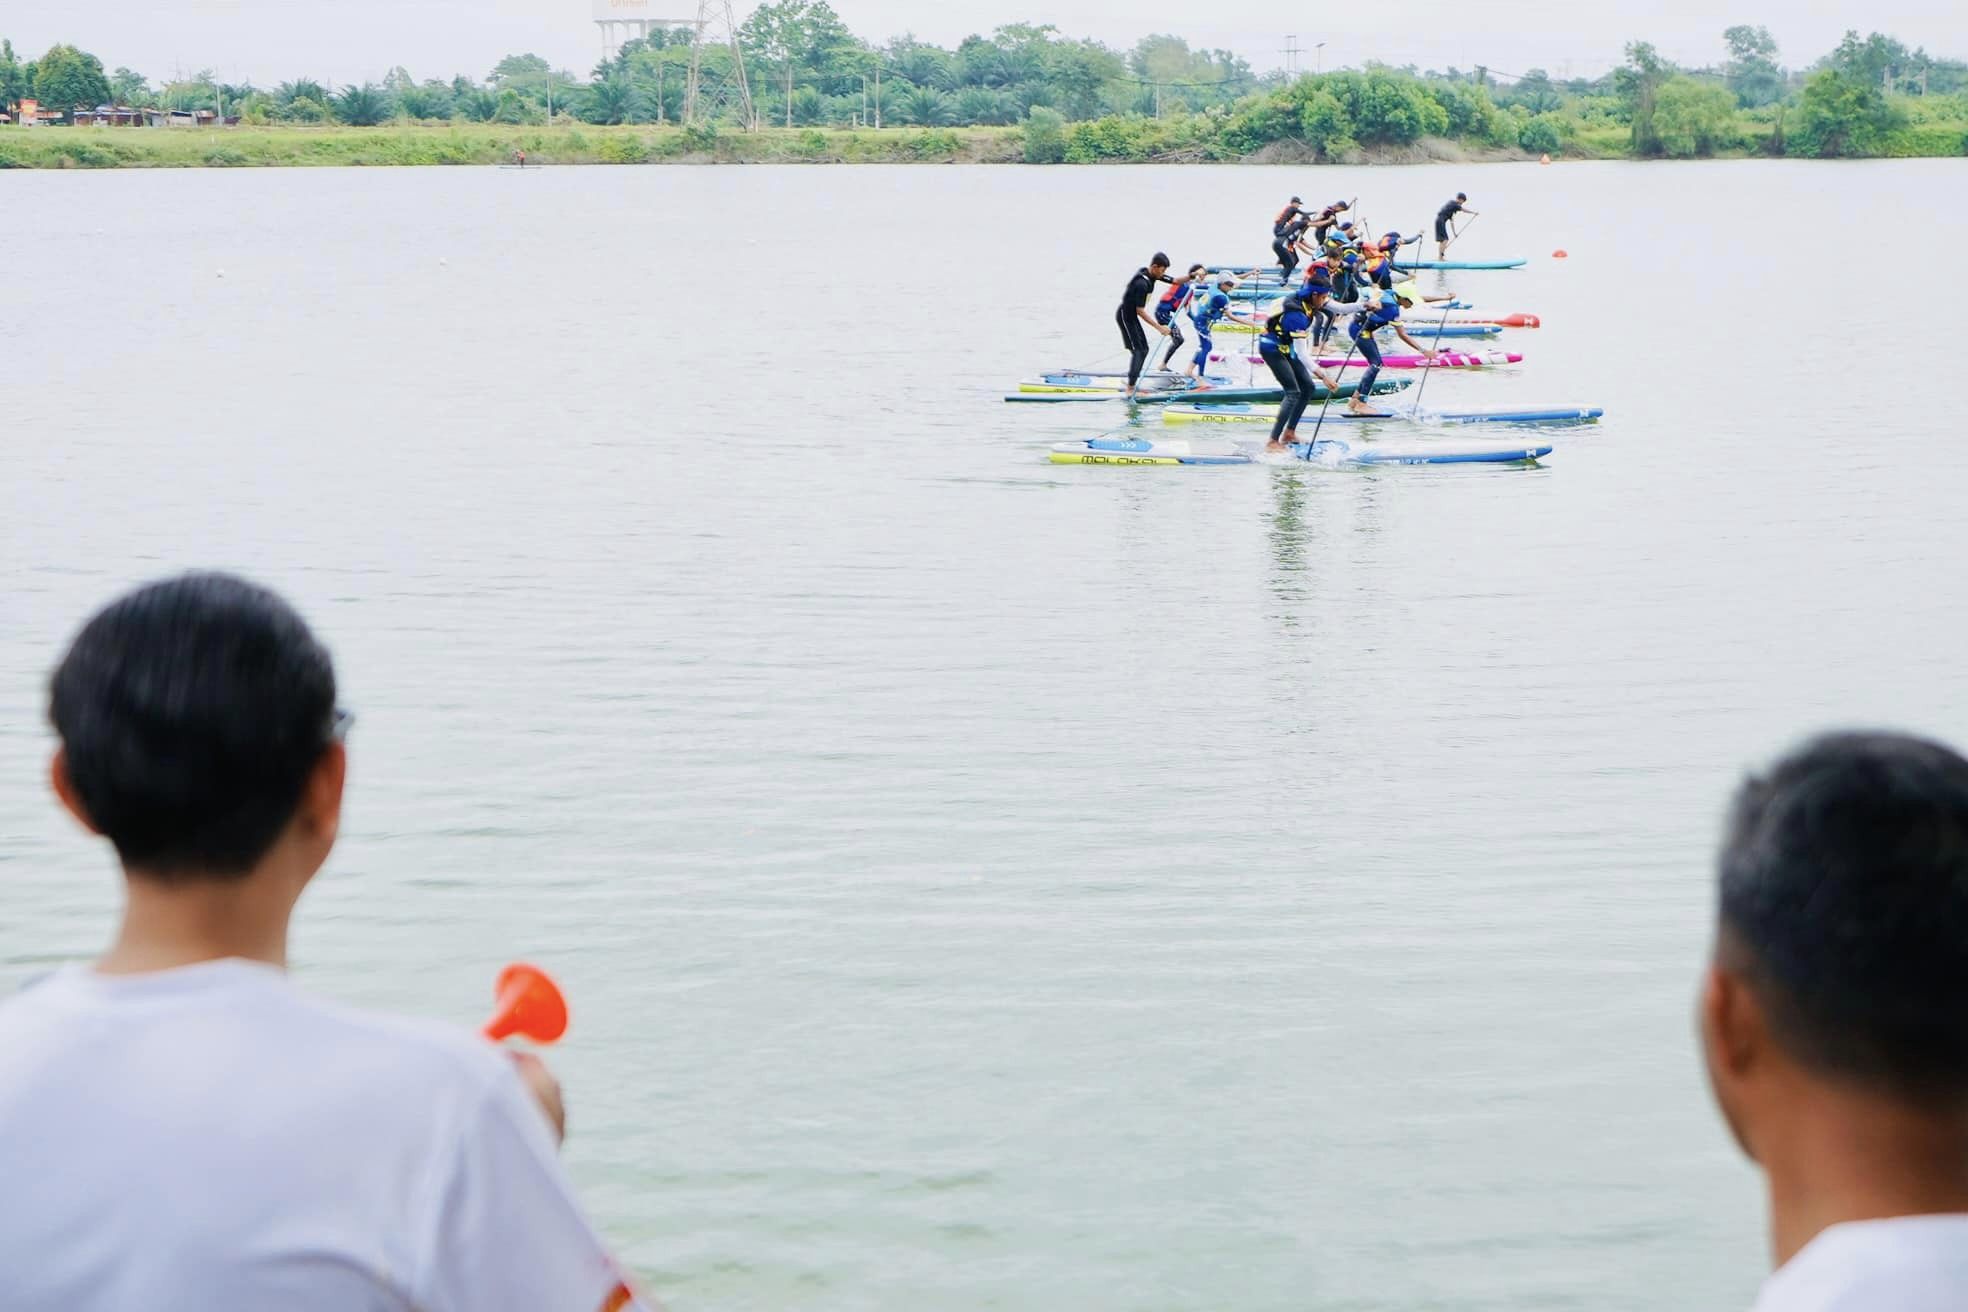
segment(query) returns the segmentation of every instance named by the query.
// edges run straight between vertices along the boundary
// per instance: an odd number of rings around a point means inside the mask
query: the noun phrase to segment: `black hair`
[[[1164,253],[1158,251],[1150,260],[1150,266],[1158,265],[1164,267],[1168,267],[1171,262],[1168,256]]]
[[[51,679],[50,718],[64,748],[68,775],[91,824],[111,840],[125,865],[159,877],[244,875],[262,858],[292,817],[303,787],[334,734],[336,687],[331,658],[297,613],[274,593],[234,576],[198,572],[140,587],[97,613],[76,637]]]
[[[1744,782],[1736,796],[1720,860],[1720,914],[1727,951],[1732,948],[1765,1006],[1777,1041],[1799,1061],[1825,1074],[1860,1082],[1905,1098],[1957,1102],[1968,1097],[1968,760],[1942,744],[1890,733],[1845,733],[1816,738]]]

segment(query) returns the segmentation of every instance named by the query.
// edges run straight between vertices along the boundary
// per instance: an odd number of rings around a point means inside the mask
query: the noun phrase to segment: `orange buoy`
[[[1540,164],[1543,165],[1548,165],[1552,162],[1551,157],[1547,154],[1541,155]]]
[[[1552,258],[1561,260],[1568,258],[1568,254],[1564,249],[1560,249],[1553,252]]]
[[[557,1041],[567,1030],[568,1015],[564,997],[555,982],[543,971],[531,965],[516,963],[505,968],[499,976],[495,990],[496,1010],[482,1031],[485,1037],[496,1042],[515,1035],[546,1045]]]

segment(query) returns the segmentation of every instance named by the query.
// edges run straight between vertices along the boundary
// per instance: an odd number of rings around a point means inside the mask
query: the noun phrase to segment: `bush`
[[[1331,93],[1322,89],[1313,93],[1305,102],[1300,113],[1300,127],[1305,137],[1314,147],[1322,161],[1333,161],[1357,148],[1352,120],[1345,106]]]
[[[1726,87],[1700,83],[1688,77],[1674,77],[1657,90],[1652,127],[1663,154],[1673,158],[1705,157],[1734,144],[1739,137],[1734,128],[1736,98]]]
[[[1537,116],[1524,124],[1518,132],[1517,143],[1522,150],[1540,155],[1556,153],[1561,149],[1562,141],[1558,118],[1554,115],[1546,114]]]
[[[1029,164],[1057,164],[1065,161],[1066,151],[1063,116],[1054,110],[1043,106],[1034,106],[1029,110],[1025,126],[1025,161]]]
[[[601,141],[596,153],[601,162],[615,164],[644,164],[650,157],[651,152],[648,143],[638,135],[627,133],[609,135]]]
[[[718,129],[715,121],[706,120],[686,125],[681,129],[680,137],[684,150],[689,153],[710,153],[715,151],[718,141]]]
[[[1904,117],[1888,102],[1880,88],[1868,82],[1860,82],[1827,68],[1811,76],[1802,95],[1797,125],[1787,136],[1788,154],[1820,158],[1876,156],[1885,149],[1888,137],[1904,125]]]

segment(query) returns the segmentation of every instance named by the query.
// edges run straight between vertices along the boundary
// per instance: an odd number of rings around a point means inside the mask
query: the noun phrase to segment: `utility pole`
[[[732,0],[700,0],[695,28],[685,106],[685,123],[690,124],[697,122],[699,101],[702,88],[702,58],[706,43],[706,31],[714,26],[717,30],[713,39],[728,46],[732,61],[732,74],[719,94],[734,93],[744,131],[756,131],[759,126],[758,116],[750,93]]]
[[[880,97],[881,70],[878,63],[875,73],[874,94],[875,129],[880,130],[882,126],[881,104]]]
[[[1285,54],[1286,70],[1288,77],[1295,79],[1298,74],[1298,60],[1299,54],[1298,39],[1295,33],[1286,36],[1287,45],[1281,53]]]
[[[1322,76],[1322,53],[1326,42],[1322,41],[1315,44],[1315,71]]]

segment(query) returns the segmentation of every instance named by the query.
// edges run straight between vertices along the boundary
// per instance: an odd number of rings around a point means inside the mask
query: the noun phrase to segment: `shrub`
[[[1063,116],[1054,110],[1043,106],[1034,106],[1029,110],[1025,126],[1025,161],[1029,164],[1055,164],[1064,162],[1066,155]]]
[[[1561,149],[1562,139],[1556,115],[1545,114],[1538,116],[1523,124],[1517,134],[1517,143],[1522,150],[1540,155],[1555,153]]]

